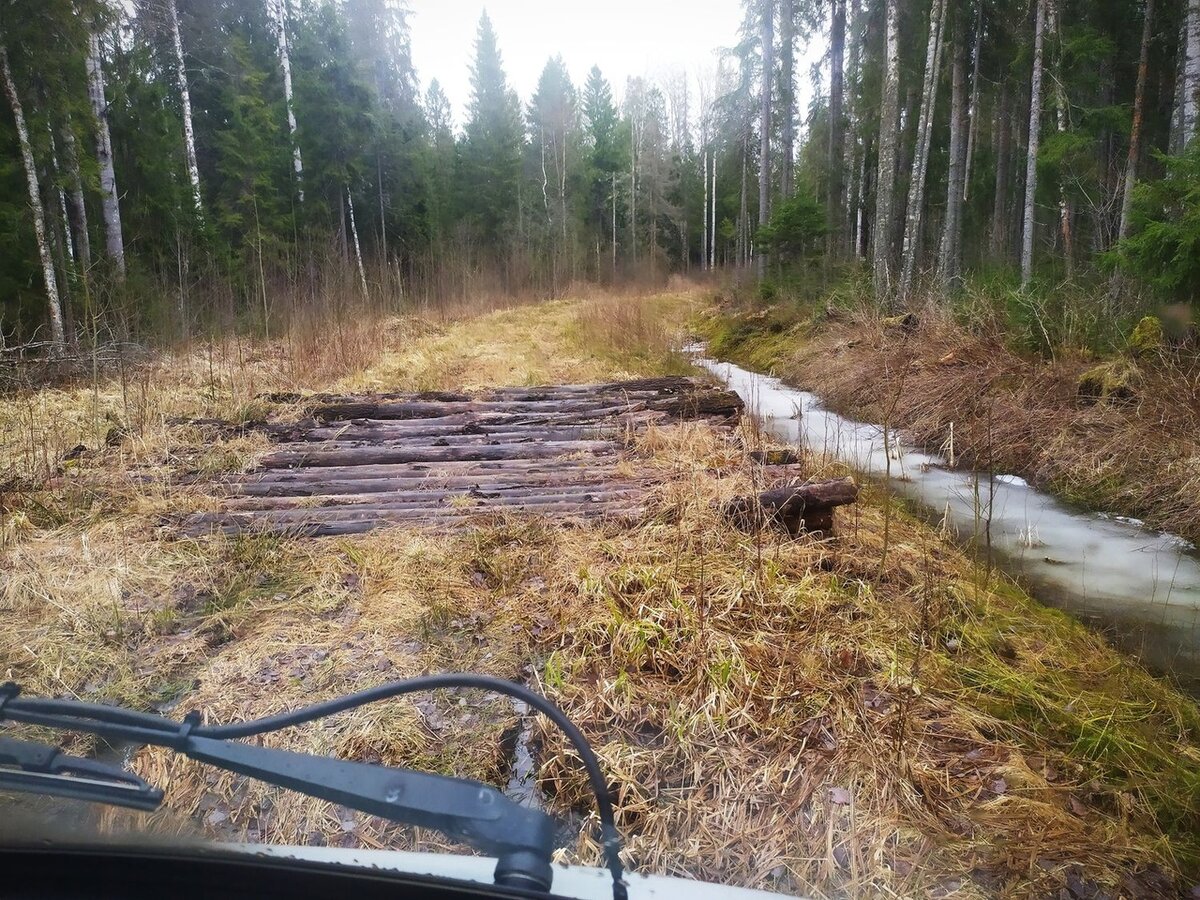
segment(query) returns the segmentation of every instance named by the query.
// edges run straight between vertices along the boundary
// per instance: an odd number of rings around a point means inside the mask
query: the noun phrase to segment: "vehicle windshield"
[[[1186,896],[1200,882],[1200,127],[1199,0],[617,0],[6,0],[0,21],[0,682],[0,854],[26,844],[272,849],[310,860],[394,864],[496,857],[479,878],[541,870],[542,857],[620,882],[624,871],[800,896]],[[370,691],[373,701],[306,718],[297,711]]]

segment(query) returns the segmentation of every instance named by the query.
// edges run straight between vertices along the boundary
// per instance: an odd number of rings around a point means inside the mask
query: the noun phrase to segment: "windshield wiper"
[[[553,819],[543,812],[518,805],[496,789],[474,781],[244,744],[233,739],[276,731],[401,694],[446,687],[478,687],[518,698],[549,716],[566,733],[582,759],[597,798],[606,863],[612,875],[614,900],[626,900],[613,812],[599,764],[583,736],[556,706],[523,686],[485,676],[446,674],[395,682],[289,713],[234,725],[203,726],[197,713],[190,713],[182,723],[151,714],[77,701],[19,697],[20,687],[11,683],[0,686],[0,719],[91,733],[111,740],[168,747],[198,761],[405,824],[435,829],[497,858],[496,884],[548,892],[552,883]],[[163,793],[124,769],[66,755],[53,747],[0,737],[0,789],[18,790],[153,810],[160,804]]]
[[[71,756],[52,746],[0,737],[0,790],[18,791],[97,802],[148,811],[158,809],[164,794],[137,776],[118,767],[85,758]]]

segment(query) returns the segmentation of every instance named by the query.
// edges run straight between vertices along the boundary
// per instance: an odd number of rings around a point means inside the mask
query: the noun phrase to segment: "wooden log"
[[[496,520],[497,512],[468,511],[464,513],[450,512],[439,514],[429,512],[408,516],[391,516],[385,519],[372,519],[344,522],[326,522],[316,521],[298,524],[274,525],[268,522],[258,522],[247,524],[200,524],[187,527],[179,531],[182,536],[196,538],[214,535],[234,536],[267,532],[299,537],[352,536],[381,528],[401,526],[411,528],[446,530],[461,528],[464,523],[468,525],[485,525]],[[559,511],[554,518],[555,524],[569,524],[599,521],[632,521],[644,515],[644,507],[637,504],[625,507],[583,507],[575,511]],[[503,515],[524,514],[523,510],[506,510]]]
[[[393,506],[408,503],[431,505],[451,501],[455,498],[486,500],[490,499],[551,496],[604,498],[611,494],[645,490],[643,481],[615,481],[590,479],[584,482],[568,483],[550,481],[484,485],[475,484],[461,487],[430,486],[426,489],[401,489],[386,491],[369,490],[364,492],[343,491],[335,495],[325,494],[245,496],[223,501],[222,510],[234,511],[297,508],[316,508],[313,502],[314,497],[324,498],[321,507],[330,508],[357,505]],[[373,486],[379,482],[367,482]]]
[[[536,439],[548,440],[613,439],[621,438],[627,430],[619,426],[591,425],[537,425],[526,427],[508,424],[496,426],[474,425],[432,427],[393,427],[386,425],[357,425],[349,422],[341,425],[295,429],[287,435],[286,442],[359,441],[378,443],[404,441],[427,443],[443,440],[450,444],[480,443],[485,441],[508,442]]]
[[[279,508],[225,509],[218,511],[191,514],[186,521],[195,523],[221,521],[226,518],[263,515],[278,520],[300,520],[315,516],[339,516],[345,518],[360,518],[393,511],[462,509],[469,510],[497,507],[543,507],[547,506],[605,504],[639,498],[646,493],[642,487],[622,489],[587,489],[574,492],[554,489],[496,496],[470,496],[459,493],[425,493],[402,499],[394,499],[386,495],[377,495],[364,501],[337,505],[292,505]]]
[[[520,458],[493,460],[450,460],[314,467],[310,468],[256,470],[241,474],[225,476],[222,483],[228,484],[273,482],[288,483],[305,480],[395,478],[427,479],[449,477],[508,475],[531,472],[554,472],[578,469],[598,469],[611,467],[611,462],[585,458],[546,458],[532,459]]]
[[[339,496],[355,494],[387,493],[425,489],[458,489],[462,491],[474,489],[485,492],[498,491],[518,486],[594,484],[609,483],[617,477],[615,469],[610,468],[597,472],[590,472],[586,469],[574,469],[556,473],[516,474],[506,477],[491,476],[484,478],[474,476],[439,478],[434,477],[353,479],[285,482],[250,482],[228,486],[221,492],[230,497],[290,497]]]
[[[735,498],[724,505],[724,514],[738,526],[746,530],[755,531],[767,525],[781,527],[794,536],[804,532],[830,532],[833,528],[833,511],[835,507],[856,502],[859,489],[852,479],[846,478],[796,485],[779,485],[755,496]]]
[[[610,441],[566,441],[523,444],[509,444],[457,447],[417,446],[405,445],[390,447],[367,446],[328,450],[312,449],[275,451],[259,461],[262,468],[277,469],[308,467],[387,464],[392,463],[546,459],[573,454],[585,454],[597,456],[617,453],[620,446]]]
[[[749,459],[765,466],[777,466],[796,465],[804,462],[801,454],[793,449],[780,449],[758,450],[750,451],[747,455]]]

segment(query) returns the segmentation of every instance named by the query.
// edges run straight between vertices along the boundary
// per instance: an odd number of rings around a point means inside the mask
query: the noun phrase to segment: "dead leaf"
[[[998,778],[989,784],[989,788],[994,794],[1001,795],[1006,793],[1008,789],[1007,782],[1002,778]]]
[[[852,796],[849,790],[843,787],[835,787],[830,789],[830,799],[832,803],[840,805],[849,805],[852,801]]]
[[[1072,812],[1077,816],[1082,817],[1086,817],[1088,813],[1088,807],[1074,796],[1069,796],[1069,806]]]

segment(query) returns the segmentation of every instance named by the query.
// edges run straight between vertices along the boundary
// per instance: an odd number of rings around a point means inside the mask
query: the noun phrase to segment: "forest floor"
[[[863,421],[884,422],[903,430],[920,446],[944,452],[952,446],[957,466],[1017,474],[1038,487],[1093,509],[1139,518],[1149,525],[1200,544],[1200,365],[1192,354],[1156,350],[1099,358],[1089,352],[1064,350],[1047,360],[1012,351],[999,330],[967,330],[935,306],[921,311],[915,329],[860,311],[757,305],[728,307],[709,315],[704,326],[713,354],[780,377],[792,386],[816,393],[830,410]]]
[[[1200,710],[1065,614],[1041,607],[1007,581],[983,569],[880,493],[840,512],[837,535],[824,539],[738,532],[714,511],[714,502],[750,488],[742,450],[702,422],[648,430],[636,448],[671,477],[641,524],[568,527],[517,516],[446,534],[401,526],[334,540],[255,536],[182,539],[159,523],[185,499],[204,501],[204,486],[179,487],[180,475],[244,470],[267,448],[260,436],[213,441],[176,418],[288,416],[259,397],[264,391],[468,390],[495,385],[582,382],[690,371],[681,348],[688,321],[709,301],[704,292],[684,288],[650,296],[597,293],[449,321],[410,318],[342,325],[270,344],[229,343],[161,357],[118,378],[0,398],[0,672],[32,692],[202,713],[212,723],[252,718],[423,671],[472,670],[528,681],[563,706],[597,749],[613,786],[633,868],[821,896],[1179,896],[1200,879]],[[518,717],[510,703],[467,692],[386,704],[270,737],[271,744],[506,783]],[[437,839],[145,749],[131,765],[167,792],[168,811],[152,818],[155,828],[225,838],[362,847],[441,847]],[[589,816],[587,783],[557,732],[536,728],[537,783],[552,811]],[[588,830],[562,847],[562,860],[595,862],[599,852]],[[803,475],[845,474],[834,465],[809,462]],[[114,827],[145,825],[137,816],[112,815]]]

